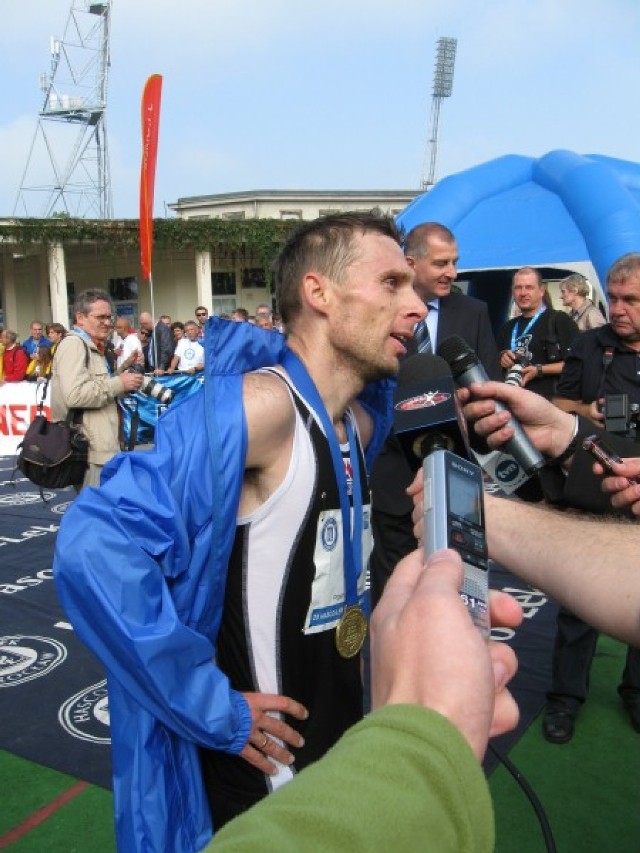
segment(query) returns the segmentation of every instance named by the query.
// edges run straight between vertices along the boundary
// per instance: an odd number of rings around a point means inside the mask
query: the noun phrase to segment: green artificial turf
[[[101,788],[89,786],[39,825],[4,849],[19,853],[115,853],[115,844],[113,825],[113,803],[111,793]],[[0,777],[3,781],[3,804],[0,813],[0,837],[21,824],[38,810],[46,806],[78,782],[74,778],[18,757],[0,750]]]
[[[640,849],[640,736],[632,730],[615,691],[624,665],[625,646],[601,636],[592,670],[590,696],[578,719],[575,736],[568,745],[549,745],[542,736],[538,717],[508,756],[534,789],[548,817],[558,853],[637,853]],[[111,792],[91,785],[28,834],[5,849],[19,853],[115,853]],[[0,751],[0,777],[3,781],[3,805],[0,811],[0,837],[76,784],[74,778]],[[497,853],[545,853],[543,835],[530,803],[509,773],[500,765],[489,778],[496,813]]]
[[[631,728],[616,691],[625,662],[626,647],[607,637],[600,637],[592,669],[590,694],[578,718],[574,737],[568,744],[556,745],[546,743],[541,732],[541,715],[531,726],[509,755],[511,761],[525,777],[538,796],[548,817],[558,853],[637,853],[640,849],[640,736]],[[496,815],[497,853],[543,853],[546,849],[539,823],[529,802],[511,775],[501,766],[491,775],[490,782]]]

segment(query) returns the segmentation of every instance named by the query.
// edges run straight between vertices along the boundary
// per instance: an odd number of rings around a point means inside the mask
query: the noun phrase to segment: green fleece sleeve
[[[315,850],[371,853],[377,851],[400,850],[407,853],[429,850],[441,853],[489,853],[494,847],[493,811],[488,787],[481,766],[464,738],[443,716],[418,706],[394,705],[376,710],[347,732],[322,760],[305,769],[291,782],[224,827],[205,850],[210,851],[277,851],[283,853]]]

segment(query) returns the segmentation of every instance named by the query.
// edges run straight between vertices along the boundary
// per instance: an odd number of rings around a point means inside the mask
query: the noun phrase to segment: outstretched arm
[[[640,532],[637,525],[615,519],[573,514],[552,508],[511,499],[497,498],[488,494],[484,496],[489,553],[492,558],[526,582],[542,590],[593,626],[635,646],[640,644]],[[408,490],[414,501],[414,535],[421,542],[424,534],[421,470]]]

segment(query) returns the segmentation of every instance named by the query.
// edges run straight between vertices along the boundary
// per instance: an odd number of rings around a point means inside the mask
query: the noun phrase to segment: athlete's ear
[[[308,272],[303,278],[301,288],[301,302],[307,305],[313,310],[324,314],[327,310],[330,297],[330,282],[324,275],[314,272]]]

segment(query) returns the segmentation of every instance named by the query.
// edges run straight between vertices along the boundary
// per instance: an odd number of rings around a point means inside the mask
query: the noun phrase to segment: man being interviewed
[[[367,627],[362,609],[366,563],[371,546],[367,468],[390,427],[390,383],[415,325],[425,314],[392,221],[372,214],[340,214],[305,223],[284,245],[274,270],[278,300],[288,338],[249,324],[211,319],[207,330],[205,380],[202,390],[171,407],[159,421],[155,451],[122,455],[109,467],[101,490],[65,514],[57,545],[55,574],[61,599],[79,635],[103,661],[108,672],[117,834],[123,850],[198,851],[211,835],[209,808],[217,828],[325,753],[363,713],[359,653]],[[168,802],[188,804],[185,811],[167,807]]]

